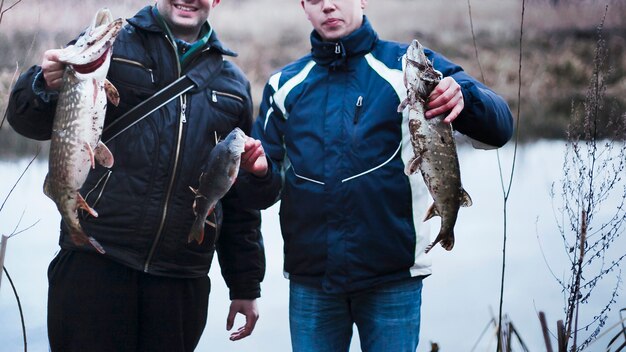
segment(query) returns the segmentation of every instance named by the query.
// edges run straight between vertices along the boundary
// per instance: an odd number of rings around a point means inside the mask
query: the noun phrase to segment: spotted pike
[[[204,239],[204,227],[207,216],[212,213],[217,203],[229,190],[234,183],[238,174],[241,158],[244,148],[246,137],[245,133],[239,128],[235,128],[224,140],[216,144],[203,167],[202,172],[200,176],[198,189],[191,188],[195,195],[193,206],[196,217],[188,237],[188,242],[195,240],[200,244]]]
[[[112,45],[122,25],[122,19],[113,20],[109,9],[101,9],[97,13],[90,27],[77,39],[76,43],[63,49],[59,56],[59,62],[66,64],[53,123],[49,159],[49,170],[44,183],[44,193],[56,203],[57,208],[69,230],[72,240],[78,245],[91,244],[100,254],[105,252],[101,245],[83,231],[79,221],[77,212],[80,207],[96,218],[97,212],[87,204],[79,192],[91,168],[95,168],[95,161],[106,167],[113,166],[113,156],[106,146],[100,141],[106,111],[107,99],[116,105],[120,102],[117,90],[105,79],[110,63]]]
[[[418,41],[414,40],[408,48],[404,63],[404,83],[407,89],[407,98],[398,106],[398,111],[403,111],[408,105],[409,113],[409,130],[411,143],[413,147],[414,156],[408,164],[405,170],[406,175],[412,175],[419,169],[434,202],[427,211],[424,222],[436,215],[441,217],[441,225],[439,233],[435,240],[424,251],[428,253],[438,242],[448,251],[454,247],[454,226],[456,222],[459,208],[463,206],[469,206],[473,203],[461,184],[459,164],[451,125],[443,122],[445,114],[429,119],[424,118],[425,106],[432,91],[442,78],[442,74],[434,68],[432,64],[425,54],[424,49]]]

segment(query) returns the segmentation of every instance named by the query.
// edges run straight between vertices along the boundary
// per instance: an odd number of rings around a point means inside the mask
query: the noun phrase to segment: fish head
[[[431,61],[429,60],[424,51],[424,47],[420,44],[418,40],[413,40],[411,44],[407,49],[404,65],[404,75],[405,85],[412,88],[421,98],[426,99],[442,78],[442,73],[435,69]]]
[[[222,143],[224,143],[228,150],[231,155],[235,157],[240,157],[244,151],[245,143],[247,136],[240,128],[237,127],[231,131]]]
[[[74,44],[63,49],[59,55],[59,61],[71,66],[77,74],[87,75],[96,72],[106,74],[110,63],[111,49],[112,45],[122,26],[123,20],[120,18],[114,20],[110,12],[107,8],[102,8],[96,14],[91,24],[77,40]]]

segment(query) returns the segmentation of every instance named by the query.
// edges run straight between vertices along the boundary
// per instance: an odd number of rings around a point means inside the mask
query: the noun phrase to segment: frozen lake
[[[479,341],[479,337],[493,316],[498,315],[503,229],[503,199],[496,153],[463,147],[459,150],[463,183],[474,202],[473,207],[461,209],[456,227],[456,246],[452,252],[446,252],[439,247],[432,251],[433,275],[424,281],[420,352],[430,351],[430,341],[437,342],[442,351],[470,351],[478,341],[477,351],[495,351],[495,342],[492,330]],[[545,350],[537,316],[539,310],[545,311],[551,328],[555,328],[557,319],[563,319],[564,296],[546,264],[546,259],[554,273],[563,279],[569,266],[556,224],[549,194],[551,184],[562,177],[564,142],[538,142],[520,147],[511,195],[508,204],[508,235],[504,310],[531,351]],[[37,162],[29,169],[0,214],[0,234],[9,234],[14,230],[23,211],[21,229],[39,220],[32,229],[10,239],[5,264],[18,290],[25,316],[29,351],[47,351],[46,323],[47,265],[58,250],[57,239],[59,216],[53,203],[43,195],[42,186],[47,167],[46,162]],[[282,277],[282,240],[278,223],[278,207],[263,212],[263,230],[267,260],[267,271],[259,301],[260,319],[252,336],[241,341],[231,342],[225,329],[228,306],[228,296],[215,259],[211,272],[212,286],[209,308],[209,319],[198,351],[290,351],[288,320],[288,281]],[[4,276],[0,292],[0,351],[23,351],[21,328],[17,305],[8,281]],[[616,283],[612,277],[598,285],[594,301],[581,307],[581,322],[588,322],[606,302]],[[0,162],[0,202],[4,198],[28,161]],[[618,309],[626,307],[625,291],[623,287],[605,326],[611,326],[619,320]],[[513,150],[512,144],[499,152],[508,179]],[[615,330],[590,347],[592,351],[603,351]],[[616,201],[597,210],[602,214],[614,214]],[[626,248],[626,234],[618,242],[612,244],[613,248]],[[431,220],[433,232],[439,228],[439,219]],[[351,351],[360,350],[356,335]],[[241,319],[236,322],[236,328],[243,324]]]

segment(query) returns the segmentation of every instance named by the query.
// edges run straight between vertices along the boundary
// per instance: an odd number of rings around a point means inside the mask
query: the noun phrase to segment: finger
[[[61,78],[48,82],[46,79],[46,86],[51,89],[57,89],[61,88],[62,84],[62,80]]]
[[[461,99],[459,104],[455,106],[444,120],[444,122],[449,124],[453,122],[460,114],[463,110],[464,104],[463,100]]]
[[[460,100],[462,103],[462,95],[460,91],[456,92],[448,91],[443,95],[431,102],[427,106],[427,110],[425,114],[426,118],[431,118],[450,111],[458,105]]]
[[[246,152],[257,148],[261,145],[260,141],[257,140],[250,137],[247,137],[247,139],[244,146],[244,151]]]
[[[450,83],[445,79],[444,79],[435,87],[429,96],[429,101],[432,101],[438,98],[442,95],[449,89]]]
[[[246,157],[246,158],[245,162],[251,166],[253,166],[260,157],[264,154],[263,151],[264,150],[258,149],[257,150],[251,151]]]
[[[445,104],[449,101],[453,99],[460,91],[460,86],[456,85],[457,86],[448,86],[445,90],[441,91],[433,91],[429,97],[429,100],[427,106],[433,108],[438,107]]]
[[[232,328],[234,324],[235,317],[237,313],[237,311],[231,307],[229,311],[229,313],[227,317],[227,323],[226,327],[227,331],[230,331]]]

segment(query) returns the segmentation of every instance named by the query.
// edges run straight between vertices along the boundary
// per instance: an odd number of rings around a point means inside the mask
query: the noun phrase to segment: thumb
[[[237,311],[233,306],[232,303],[229,310],[229,314],[228,314],[226,327],[227,331],[230,331],[232,329]]]

